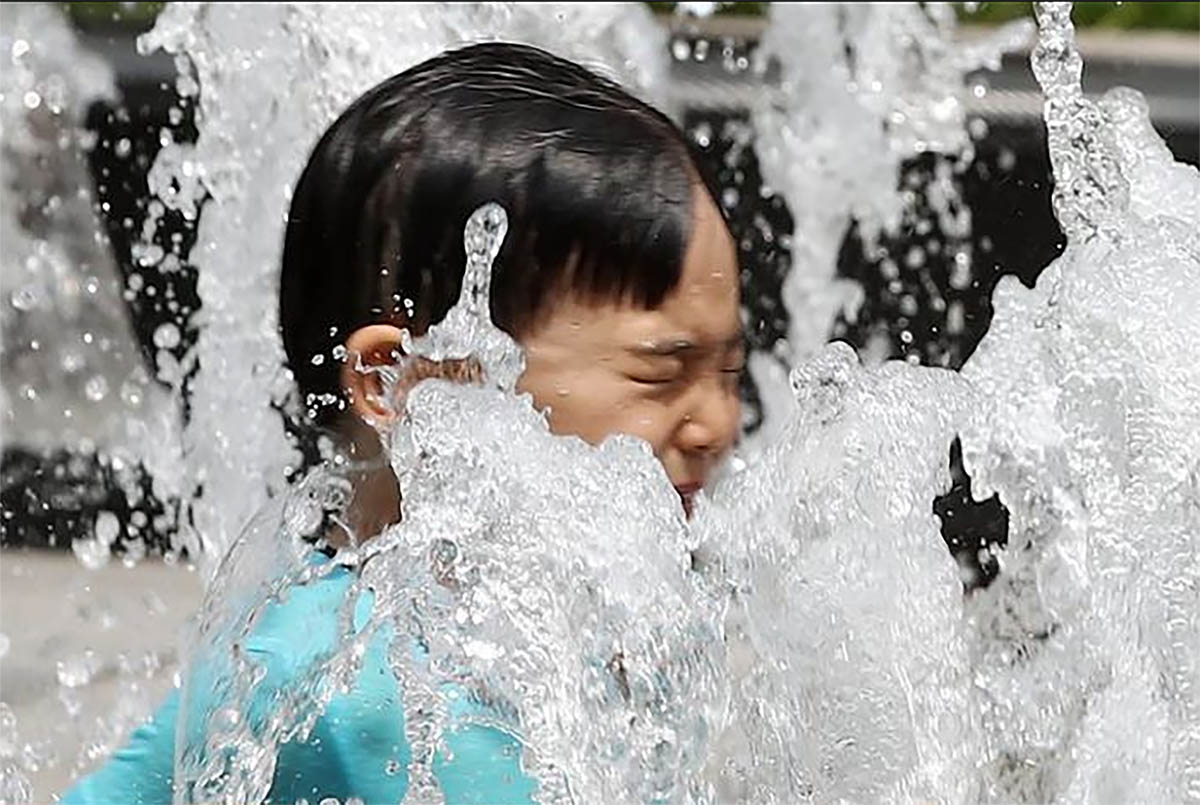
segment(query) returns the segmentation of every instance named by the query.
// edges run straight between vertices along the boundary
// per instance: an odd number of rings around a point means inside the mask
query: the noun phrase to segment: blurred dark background
[[[922,193],[944,158],[929,154],[907,162],[896,181],[917,193],[912,215],[877,249],[867,253],[853,224],[844,235],[837,272],[862,284],[865,300],[853,321],[839,320],[829,336],[927,365],[961,368],[987,329],[991,316],[991,293],[999,277],[1014,273],[1028,286],[1065,245],[1050,206],[1051,185],[1039,94],[1028,67],[1026,52],[1005,56],[1001,71],[969,77],[986,90],[970,110],[975,159],[953,178],[972,217],[970,281],[955,276],[953,233],[941,233]],[[138,56],[133,38],[151,27],[162,3],[63,3],[86,44],[114,65],[120,102],[93,104],[85,120],[97,141],[88,158],[106,231],[125,282],[156,289],[131,295],[129,318],[152,369],[155,329],[168,320],[181,327],[183,338],[173,351],[181,357],[195,338],[189,315],[197,309],[196,272],[184,259],[195,237],[189,222],[168,213],[154,240],[181,258],[175,272],[141,271],[135,253],[148,205],[147,176],[167,129],[177,143],[195,141],[194,106],[176,91],[176,68],[170,56]],[[670,14],[676,3],[652,3],[672,30],[672,78],[690,87],[680,121],[702,147],[722,185],[735,191],[723,199],[742,249],[744,296],[750,309],[752,346],[766,349],[787,332],[788,320],[778,290],[790,263],[791,216],[783,198],[763,189],[747,109],[738,101],[739,89],[763,79],[717,55],[751,56],[765,21],[766,3],[725,4],[713,18],[683,20]],[[1200,3],[1079,3],[1075,14],[1085,58],[1085,89],[1092,95],[1123,83],[1147,94],[1155,125],[1179,161],[1200,163]],[[73,538],[89,533],[98,510],[113,511],[123,525],[132,517],[156,517],[171,507],[148,492],[132,507],[101,458],[61,452],[41,456],[9,448],[0,464],[0,541],[5,545],[69,547]],[[952,490],[931,504],[943,523],[943,535],[963,567],[967,587],[988,582],[997,570],[986,549],[1007,537],[1007,514],[996,500],[973,504],[956,443],[947,457],[955,480]],[[955,4],[966,27],[988,25],[1031,14],[1027,3]],[[760,421],[757,392],[748,378],[744,384],[750,429]],[[151,538],[151,551],[169,546],[169,528]],[[162,305],[169,297],[178,303],[172,311]],[[922,259],[910,259],[917,246]]]

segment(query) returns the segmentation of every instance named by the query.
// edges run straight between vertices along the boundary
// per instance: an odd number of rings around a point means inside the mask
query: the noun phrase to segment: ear
[[[340,373],[340,382],[354,413],[370,425],[387,425],[395,416],[393,403],[385,398],[385,391],[380,372],[365,370],[397,363],[400,357],[401,329],[389,324],[371,324],[355,330],[345,341],[347,354]]]

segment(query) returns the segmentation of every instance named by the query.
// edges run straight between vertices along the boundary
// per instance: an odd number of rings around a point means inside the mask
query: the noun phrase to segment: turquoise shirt
[[[281,745],[268,803],[318,802],[331,797],[343,801],[354,796],[366,803],[400,803],[407,792],[410,751],[404,735],[404,713],[397,682],[387,661],[388,638],[381,632],[371,640],[354,689],[331,700],[306,742]],[[265,679],[255,688],[256,703],[285,688],[317,658],[337,645],[337,614],[355,575],[340,567],[313,584],[292,589],[284,602],[269,605],[245,647],[268,670]],[[173,691],[149,722],[136,729],[125,746],[96,771],[77,782],[61,800],[69,805],[155,805],[172,802],[176,723],[180,713],[180,691]],[[469,723],[446,734],[447,754],[437,753],[433,769],[447,803],[529,803],[538,785],[521,770],[519,741],[512,735],[498,728]],[[192,684],[192,713],[210,713],[216,705],[204,685]],[[363,628],[371,605],[365,598],[355,610],[355,628]],[[457,705],[460,715],[466,705]]]

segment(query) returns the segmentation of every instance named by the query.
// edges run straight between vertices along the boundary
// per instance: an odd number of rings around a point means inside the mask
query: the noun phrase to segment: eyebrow
[[[696,351],[701,346],[689,338],[678,337],[658,340],[649,340],[630,347],[629,350],[635,354],[650,357],[675,357]],[[718,349],[731,349],[745,344],[745,332],[740,328],[735,334],[716,345]]]

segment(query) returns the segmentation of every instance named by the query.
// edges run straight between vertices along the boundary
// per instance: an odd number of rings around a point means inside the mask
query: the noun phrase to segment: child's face
[[[690,512],[691,498],[734,444],[740,426],[739,376],[744,364],[744,347],[739,312],[739,281],[735,247],[715,205],[705,192],[696,191],[691,236],[679,284],[657,309],[647,310],[617,302],[598,303],[567,299],[555,305],[533,331],[520,339],[526,353],[526,369],[519,382],[520,390],[531,393],[538,408],[549,410],[549,424],[555,433],[575,434],[594,444],[614,433],[634,434],[650,443]]]

